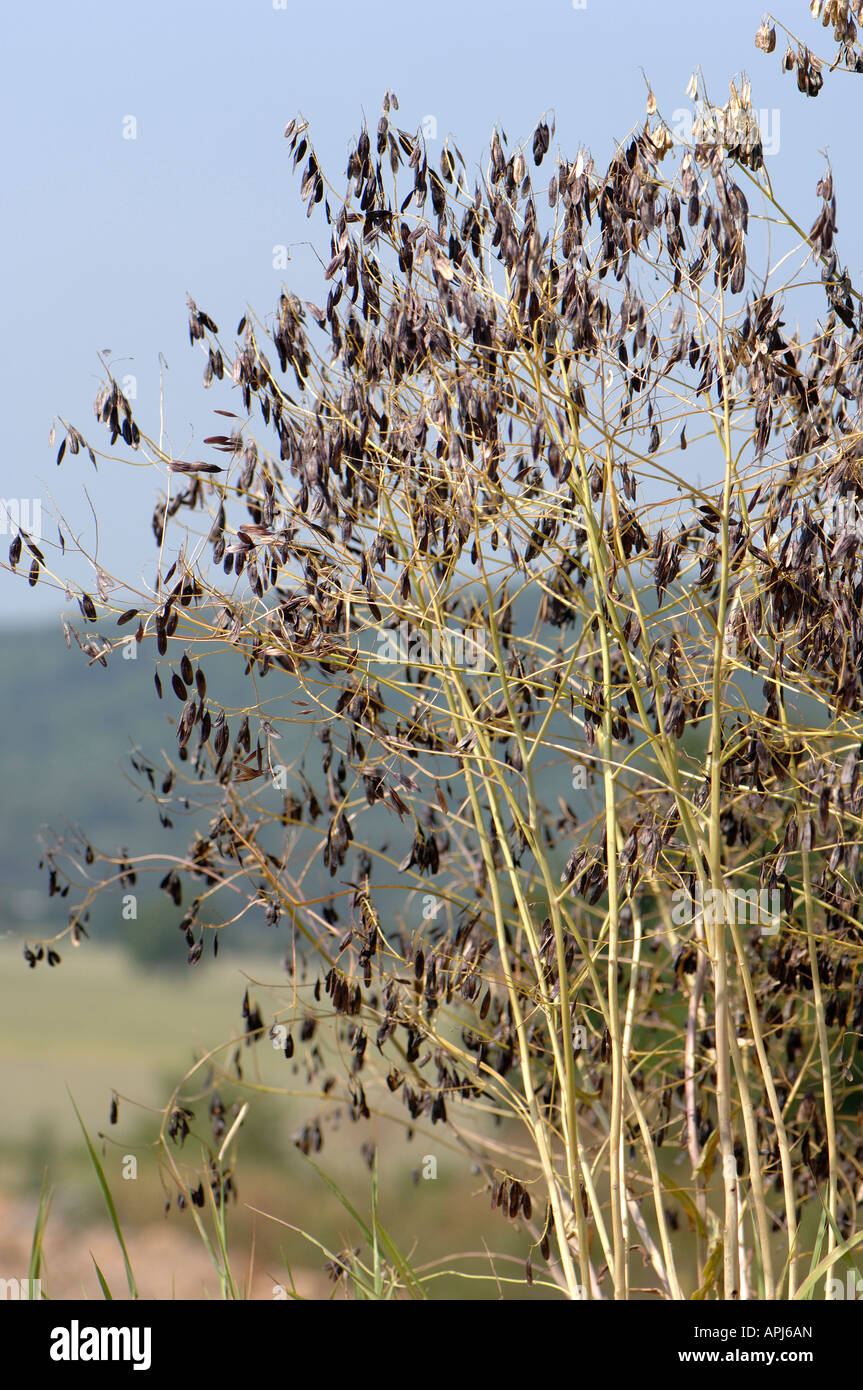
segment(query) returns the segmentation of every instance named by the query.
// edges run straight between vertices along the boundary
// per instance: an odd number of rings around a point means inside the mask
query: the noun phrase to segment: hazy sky
[[[188,345],[186,292],[217,321],[228,343],[248,303],[261,317],[273,312],[283,281],[307,298],[323,299],[321,274],[307,239],[327,258],[328,235],[321,215],[307,221],[282,130],[298,109],[309,120],[317,157],[337,188],[363,113],[375,125],[387,87],[399,95],[398,124],[411,131],[431,116],[439,135],[428,143],[433,158],[449,132],[473,168],[497,120],[512,141],[528,137],[543,112],[557,116],[556,144],[571,158],[582,142],[605,164],[613,143],[644,118],[647,73],[665,119],[688,104],[685,91],[692,70],[701,65],[712,100],[725,103],[729,80],[745,68],[779,151],[768,158],[775,189],[807,230],[817,211],[815,188],[829,150],[838,192],[839,253],[857,284],[863,267],[859,162],[861,78],[837,72],[815,101],[799,94],[794,78],[779,71],[784,38],[769,57],[753,47],[762,7],[742,0],[588,0],[584,9],[567,0],[437,0],[434,5],[256,0],[91,1],[75,6],[45,0],[7,14],[2,58],[5,212],[2,222],[3,304],[3,443],[0,452],[0,498],[44,497],[42,534],[55,539],[54,507],[90,545],[95,529],[84,485],[100,518],[99,561],[107,570],[134,581],[153,568],[154,549],[148,513],[162,481],[154,469],[102,465],[97,475],[83,454],[57,466],[48,438],[53,418],[61,416],[103,447],[108,434],[92,415],[92,403],[102,376],[96,352],[111,348],[116,377],[135,376],[134,414],[149,434],[159,432],[159,352],[165,358],[165,414],[171,447],[178,454],[213,421],[212,407],[231,407],[227,392],[202,390],[203,356]],[[62,596],[41,585],[33,592],[0,570],[0,620],[33,620],[63,606]],[[826,58],[835,52],[831,34],[813,23],[806,0],[781,0],[772,13]],[[288,270],[273,268],[273,248],[291,247]]]

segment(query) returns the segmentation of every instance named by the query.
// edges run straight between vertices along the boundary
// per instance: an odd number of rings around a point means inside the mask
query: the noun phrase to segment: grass
[[[51,1297],[51,1269],[65,1263],[71,1246],[82,1289],[94,1297],[126,1297],[126,1278],[136,1279],[150,1230],[161,1231],[163,1203],[153,1146],[159,1114],[130,1108],[121,1098],[117,1130],[107,1123],[112,1092],[160,1105],[191,1059],[190,1036],[211,1047],[239,1025],[244,979],[225,958],[199,972],[172,975],[135,969],[122,951],[85,945],[87,969],[76,970],[74,953],[62,971],[22,972],[16,948],[2,942],[0,968],[0,1058],[6,1063],[8,1116],[0,1149],[0,1202],[5,1189],[17,1210],[31,1212],[30,1278],[43,1277],[43,1290]],[[367,1135],[348,1123],[326,1130],[319,1177],[292,1144],[290,1130],[309,1107],[278,1095],[256,1094],[236,1141],[244,1156],[239,1201],[228,1206],[224,1233],[214,1228],[210,1204],[199,1214],[241,1297],[253,1246],[257,1273],[256,1296],[271,1296],[272,1288],[289,1282],[286,1260],[302,1287],[317,1289],[343,1292],[323,1277],[324,1260],[376,1231],[381,1262],[410,1269],[415,1258],[429,1265],[436,1293],[448,1286],[445,1257],[458,1239],[486,1276],[459,1290],[459,1297],[487,1296],[490,1265],[480,1236],[488,1199],[462,1154],[421,1137],[385,1140],[378,1158],[379,1214],[358,1229],[353,1213],[368,1208],[371,1174],[358,1149]],[[288,1063],[266,1043],[248,1051],[263,1082],[284,1085]],[[393,1254],[389,1227],[395,1217],[402,1231],[406,1213],[415,1238],[410,1249]],[[521,1244],[502,1220],[497,1247],[504,1262],[516,1260]],[[99,1231],[120,1245],[123,1263],[113,1275],[108,1270],[110,1248],[89,1249]],[[312,1205],[323,1250],[313,1253],[306,1239],[285,1229],[305,1226]],[[170,1212],[168,1229],[194,1236],[191,1210]],[[438,1180],[413,1182],[427,1152],[438,1157]],[[174,1156],[182,1167],[200,1154],[193,1134]],[[138,1158],[138,1181],[124,1182],[122,1159],[130,1153]],[[260,979],[279,979],[271,960],[249,971]],[[178,1263],[187,1248],[178,1241]],[[209,1293],[220,1295],[215,1279]]]
[[[428,1198],[403,1199],[395,1245],[380,1217],[405,1174],[402,1136],[438,1156],[460,1198],[491,1192],[490,1241],[504,1216],[521,1237],[526,1289],[534,1266],[568,1298],[795,1298],[856,1250],[861,1164],[854,1055],[863,1022],[860,849],[863,844],[863,685],[859,669],[860,539],[834,500],[859,501],[860,427],[834,399],[862,400],[857,310],[832,249],[836,214],[829,171],[816,187],[822,213],[778,285],[775,243],[752,245],[743,179],[789,237],[801,229],[773,197],[747,80],[716,108],[699,78],[691,92],[721,125],[745,113],[745,136],[710,136],[660,169],[675,144],[651,93],[647,121],[601,174],[582,156],[528,176],[527,147],[506,157],[497,129],[473,204],[446,145],[429,180],[421,137],[392,127],[387,93],[376,148],[390,155],[394,201],[364,128],[347,160],[351,189],[335,217],[327,314],[306,306],[330,344],[312,334],[300,304],[283,292],[272,327],[244,315],[231,373],[233,434],[203,437],[224,461],[178,459],[164,435],[143,432],[108,365],[94,411],[112,438],[147,458],[167,487],[151,523],[160,561],[153,592],[79,594],[90,663],[115,657],[128,622],[175,717],[177,764],[162,749],[133,763],[170,836],[161,855],[108,851],[67,833],[45,850],[51,893],[76,888],[67,928],[25,953],[50,978],[56,940],[76,939],[94,901],[156,877],[178,909],[191,965],[261,913],[305,954],[286,979],[265,966],[210,1041],[177,993],[172,1014],[199,1046],[181,1059],[152,1139],[86,1141],[116,1235],[121,1216],[106,1193],[120,1164],[151,1159],[171,1212],[189,1213],[228,1300],[248,1292],[232,1243],[235,1168],[274,1114],[291,1123],[351,1228],[340,1255],[315,1201],[313,1245],[361,1297],[425,1293],[416,1221]],[[204,386],[221,379],[232,348],[189,295],[189,341],[208,347]],[[226,710],[205,667],[214,646],[250,677],[243,707]],[[592,807],[555,803],[543,771],[550,759],[588,774]],[[152,1018],[136,1027],[113,999],[117,1063],[158,1050]],[[811,288],[809,260],[820,268],[829,315],[804,337],[781,332]],[[19,534],[8,558],[34,585],[54,561]],[[710,490],[691,485],[683,425],[713,460]],[[302,1237],[307,1211],[297,1187],[266,1214]],[[463,663],[443,639],[453,625],[481,636],[482,663]],[[192,548],[179,509],[208,513],[211,560]],[[384,659],[378,640],[395,624],[415,630],[412,653]],[[337,197],[310,149],[301,198]],[[259,343],[269,333],[284,377],[291,363],[303,400],[278,383]],[[253,396],[289,470],[259,447]],[[284,131],[296,165],[310,147],[301,117]],[[777,900],[768,925],[731,888]],[[385,816],[414,835],[406,858],[396,854]],[[541,119],[531,145],[538,170],[554,134]],[[87,445],[67,422],[56,462]],[[533,623],[515,627],[515,597],[536,599]],[[797,723],[806,699],[821,703],[813,724]],[[358,1213],[372,1167],[371,1223]],[[200,835],[190,810],[215,813]],[[679,896],[692,908],[682,921],[669,908]]]
[[[79,953],[67,950],[62,969],[51,971],[22,971],[18,942],[0,941],[0,1056],[7,1065],[6,1097],[9,1109],[4,1126],[4,1147],[29,1141],[40,1127],[49,1127],[55,1143],[78,1142],[79,1131],[64,1088],[68,1085],[88,1119],[106,1123],[112,1090],[132,1097],[144,1104],[163,1104],[163,1076],[191,1059],[193,1046],[209,1047],[224,1039],[232,1022],[240,1023],[240,1004],[245,984],[235,961],[228,957],[198,970],[143,974],[120,948],[82,946]],[[262,977],[279,978],[273,961],[249,961],[246,968]]]

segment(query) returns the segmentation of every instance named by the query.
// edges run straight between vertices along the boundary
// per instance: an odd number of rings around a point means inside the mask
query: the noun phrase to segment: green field
[[[96,1125],[106,1122],[112,1089],[148,1104],[156,1104],[162,1075],[193,1060],[196,1045],[210,1048],[235,1031],[241,1033],[240,1006],[245,984],[235,960],[209,965],[200,971],[178,969],[147,975],[120,949],[60,946],[63,958],[61,967],[26,969],[19,942],[8,939],[0,944],[0,1051],[3,1055],[8,1109],[3,1135],[5,1144],[21,1142],[36,1129],[50,1129],[61,1142],[80,1134],[66,1088],[72,1092],[81,1110]],[[272,961],[260,969],[277,978]]]
[[[142,1292],[154,1297],[218,1295],[218,1281],[193,1228],[189,1211],[163,1211],[171,1183],[160,1177],[154,1146],[162,1105],[205,1050],[223,1046],[211,1062],[227,1069],[244,1030],[240,1006],[248,982],[237,957],[225,956],[203,967],[146,972],[118,948],[65,948],[61,967],[27,969],[17,940],[0,941],[0,1064],[4,1080],[5,1119],[0,1150],[0,1261],[12,1274],[26,1262],[43,1172],[55,1191],[46,1240],[46,1286],[50,1296],[100,1295],[91,1250],[118,1297],[125,1293],[122,1265],[70,1099],[74,1095],[108,1177]],[[328,1297],[333,1287],[323,1270],[325,1256],[284,1226],[253,1213],[251,1207],[313,1232],[335,1252],[361,1242],[352,1222],[291,1141],[295,1130],[319,1115],[325,1143],[314,1159],[367,1215],[372,1177],[360,1149],[370,1141],[378,1146],[381,1217],[398,1243],[422,1263],[454,1249],[474,1252],[467,1265],[478,1274],[520,1275],[527,1249],[506,1220],[500,1218],[498,1252],[492,1261],[476,1233],[489,1201],[483,1182],[443,1128],[420,1123],[409,1140],[407,1114],[397,1097],[386,1097],[390,1124],[377,1117],[353,1124],[344,1101],[343,1067],[333,1058],[337,1083],[326,1098],[306,1083],[307,1050],[299,1046],[291,1063],[266,1038],[254,1047],[241,1047],[244,1086],[229,1078],[219,1087],[226,1105],[247,1100],[250,1108],[238,1138],[237,1203],[229,1208],[230,1251],[239,1277],[257,1298],[270,1298],[290,1263],[299,1290],[312,1297]],[[199,1100],[206,1066],[190,1077],[181,1094],[196,1117],[184,1147],[172,1151],[187,1182],[196,1182],[210,1139],[206,1102]],[[277,1009],[291,1007],[292,985],[277,962],[259,958],[243,962],[266,1024]],[[496,1296],[496,1284],[459,1284],[458,1297]],[[437,1160],[436,1181],[416,1180],[427,1155]],[[123,1181],[123,1165],[129,1154],[138,1158],[137,1181]],[[113,1091],[120,1096],[118,1125],[108,1124]]]

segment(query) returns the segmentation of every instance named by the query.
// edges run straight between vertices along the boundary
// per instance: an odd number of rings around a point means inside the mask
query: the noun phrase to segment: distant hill
[[[0,628],[0,764],[3,778],[0,799],[0,930],[41,936],[66,924],[74,890],[66,901],[48,896],[48,874],[38,872],[40,830],[48,826],[65,833],[77,827],[102,852],[115,853],[125,846],[134,856],[184,850],[195,826],[171,809],[174,829],[162,828],[154,801],[141,795],[129,756],[136,747],[159,767],[162,750],[176,763],[176,738],[169,718],[176,719],[182,707],[171,691],[168,667],[161,665],[164,700],[156,698],[152,648],[135,660],[124,660],[118,649],[105,668],[88,662],[75,643],[67,650],[61,622],[34,628]],[[127,944],[146,959],[185,959],[186,946],[177,926],[182,913],[158,887],[162,872],[139,880],[139,923],[122,921],[120,889],[99,899],[93,910],[91,935]],[[209,702],[226,706],[232,737],[240,722],[230,712],[255,703],[255,689],[237,654],[223,650],[205,661]],[[313,736],[320,726],[312,715],[296,726],[279,721],[278,757],[290,766],[311,740],[307,771],[320,793],[320,750]],[[585,806],[566,759],[553,755],[553,764],[537,767],[540,794],[551,808],[565,800]],[[265,715],[298,717],[291,680],[274,669],[258,687]],[[392,812],[378,807],[367,814],[381,821],[381,838],[396,864],[406,853],[414,832],[412,816],[400,822]],[[263,908],[244,917],[235,939],[284,948],[286,932],[264,927]],[[348,859],[335,884],[320,866],[303,883],[324,894],[349,882],[354,865]],[[563,709],[552,725],[564,741],[573,736],[570,716]],[[395,890],[399,874],[380,863],[373,878]],[[405,903],[405,890],[381,898],[381,909]],[[316,851],[308,838],[298,856],[305,863]],[[212,808],[196,821],[203,831]]]
[[[44,924],[64,925],[72,899],[49,898],[47,874],[38,871],[40,830],[47,825],[64,832],[79,827],[92,843],[108,853],[127,847],[135,854],[154,852],[185,843],[188,828],[180,824],[174,832],[160,826],[154,802],[140,796],[129,756],[135,746],[156,763],[163,748],[176,762],[176,741],[168,717],[176,718],[180,708],[165,679],[166,697],[159,702],[153,684],[154,667],[149,655],[138,660],[124,660],[119,650],[106,667],[90,665],[75,644],[67,650],[60,622],[31,629],[0,628],[0,766],[3,772],[0,799],[0,929],[41,930]],[[213,679],[220,666],[215,660],[208,672],[211,696],[236,707],[246,686],[239,661],[221,665],[224,681]],[[171,908],[168,899],[147,885],[149,899]],[[93,920],[104,931],[112,916],[103,909]]]

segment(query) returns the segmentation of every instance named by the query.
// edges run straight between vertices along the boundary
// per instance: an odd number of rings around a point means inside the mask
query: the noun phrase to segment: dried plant
[[[677,151],[651,93],[646,121],[598,172],[589,154],[553,155],[554,124],[542,119],[524,149],[493,132],[486,169],[475,180],[449,140],[435,168],[421,136],[399,128],[395,95],[351,147],[344,198],[329,184],[299,117],[284,132],[310,215],[325,216],[330,243],[320,307],[284,290],[268,324],[246,312],[233,343],[190,298],[189,332],[229,404],[200,461],[176,460],[139,422],[110,375],[95,404],[112,442],[145,455],[166,479],[151,525],[160,557],[157,582],[120,613],[110,591],[78,597],[84,625],[66,627],[92,661],[106,662],[129,637],[105,626],[111,614],[158,663],[157,696],[178,700],[175,759],[135,763],[164,823],[173,803],[206,823],[155,871],[176,905],[192,965],[253,907],[291,931],[292,1004],[269,1020],[246,994],[247,1042],[280,1037],[287,1057],[302,1053],[321,1107],[446,1128],[483,1173],[494,1210],[523,1228],[528,1277],[577,1298],[809,1296],[863,1240],[859,1038],[863,1024],[861,874],[863,374],[861,299],[840,259],[832,172],[823,174],[808,235],[773,195],[745,77],[718,108],[699,87],[694,144]],[[67,931],[77,945],[95,895],[154,873],[154,863],[109,855],[60,841],[45,854],[53,891],[78,890]],[[204,1178],[223,1203],[225,1113],[216,1089],[231,1074],[253,1096],[238,1049],[206,1058],[214,1152]],[[204,1198],[174,1154],[194,1119],[176,1093],[164,1111],[163,1160],[181,1195]],[[862,69],[852,5],[820,6],[841,48],[834,66]],[[245,711],[219,705],[219,658],[243,662],[251,693]],[[51,572],[44,551],[19,535],[9,558],[35,581]],[[823,66],[803,47],[788,51],[802,90],[816,95]],[[326,1082],[313,1034],[344,1060],[344,1077]],[[324,1119],[311,1119],[296,1140],[307,1154],[322,1148]],[[781,285],[763,231],[788,238]],[[58,455],[101,452],[68,426]],[[306,729],[303,755],[285,767],[278,751]],[[777,41],[769,18],[755,40],[769,54]],[[493,1135],[490,1116],[516,1122]],[[709,482],[692,483],[693,456]]]

